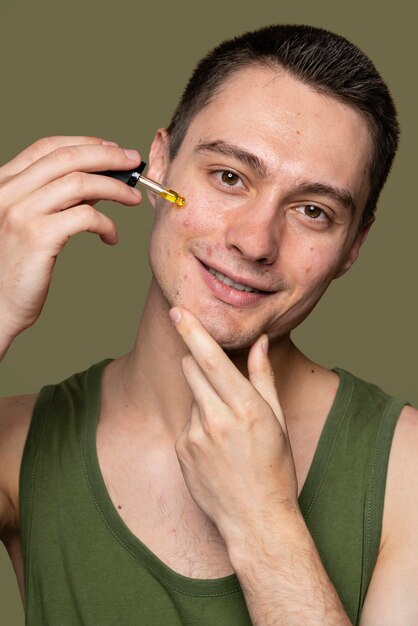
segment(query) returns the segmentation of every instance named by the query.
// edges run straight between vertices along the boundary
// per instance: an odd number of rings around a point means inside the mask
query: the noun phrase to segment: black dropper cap
[[[132,170],[128,170],[116,171],[110,170],[96,173],[107,176],[112,177],[121,181],[127,184],[128,186],[135,187],[142,173],[146,166],[145,162],[141,161],[138,167]]]

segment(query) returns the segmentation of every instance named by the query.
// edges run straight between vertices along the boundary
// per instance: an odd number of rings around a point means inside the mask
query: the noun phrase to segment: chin
[[[210,303],[206,306],[194,298],[185,297],[181,292],[181,288],[177,290],[177,294],[174,290],[165,290],[160,288],[159,294],[163,296],[167,310],[175,306],[183,306],[194,314],[206,330],[223,349],[227,351],[244,351],[249,349],[264,330],[264,328],[258,327],[256,328],[246,325],[244,320],[239,319],[240,315],[228,315],[224,305],[218,306],[214,303]]]
[[[223,313],[212,311],[194,311],[191,309],[204,327],[219,345],[225,350],[229,352],[234,351],[245,351],[250,348],[263,331],[261,328],[246,328],[241,325],[235,320],[230,319]]]

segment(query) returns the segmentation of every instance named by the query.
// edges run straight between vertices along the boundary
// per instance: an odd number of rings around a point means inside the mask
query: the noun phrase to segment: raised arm
[[[96,233],[106,244],[116,244],[117,235],[113,221],[92,206],[99,199],[113,200],[132,207],[141,201],[140,192],[115,179],[96,175],[95,172],[112,169],[119,170],[132,169],[140,163],[140,156],[136,150],[125,151],[114,143],[91,137],[52,137],[37,141],[0,169],[0,361],[16,336],[35,322],[41,313],[48,291],[57,256],[72,235],[85,231]],[[18,506],[18,483],[21,457],[32,412],[35,396],[16,397],[0,400],[0,535],[2,539],[17,526]]]

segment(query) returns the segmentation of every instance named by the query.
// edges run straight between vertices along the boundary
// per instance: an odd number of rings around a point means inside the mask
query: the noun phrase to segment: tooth
[[[233,287],[238,290],[257,293],[260,293],[260,291],[249,286],[239,283],[234,282],[233,280],[219,272],[208,266],[207,267],[209,272],[220,280],[225,284]]]

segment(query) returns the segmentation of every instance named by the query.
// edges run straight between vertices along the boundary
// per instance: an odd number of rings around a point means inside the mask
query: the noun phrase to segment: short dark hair
[[[399,133],[396,111],[390,92],[370,59],[354,45],[341,36],[320,28],[302,25],[286,25],[278,24],[247,32],[240,36],[223,42],[206,55],[198,64],[191,77],[168,127],[171,160],[176,156],[190,123],[199,111],[215,99],[224,82],[235,72],[251,65],[259,65],[273,68],[282,67],[299,80],[319,92],[328,94],[357,110],[364,116],[369,128],[373,146],[370,168],[370,192],[363,211],[361,226],[367,223],[374,212],[380,192],[387,178],[397,149]]]

